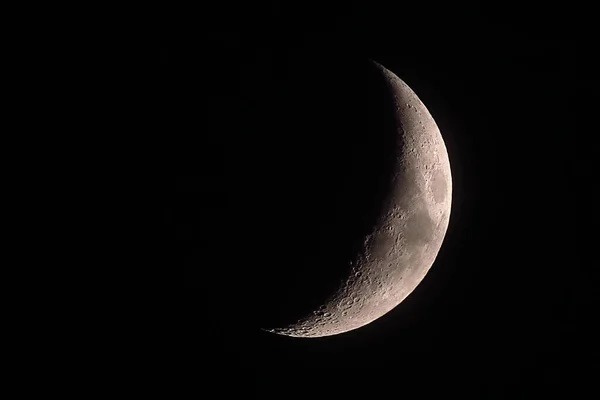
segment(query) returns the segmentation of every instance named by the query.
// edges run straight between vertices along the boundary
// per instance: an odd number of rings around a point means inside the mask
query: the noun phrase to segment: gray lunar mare
[[[363,249],[352,263],[350,274],[337,291],[317,310],[289,326],[267,330],[273,333],[296,337],[319,337],[340,334],[366,325],[392,310],[408,296],[423,279],[434,262],[442,244],[450,218],[452,190],[451,172],[447,151],[438,127],[429,112],[414,92],[398,76],[375,62],[387,81],[394,96],[395,113],[399,136],[397,142],[399,149],[394,175],[393,188],[386,199],[377,223],[372,231],[365,239]]]

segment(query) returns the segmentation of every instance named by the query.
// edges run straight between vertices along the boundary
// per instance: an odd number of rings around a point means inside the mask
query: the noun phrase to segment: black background
[[[519,394],[552,393],[560,387],[573,387],[588,379],[584,371],[594,371],[595,349],[591,343],[591,272],[583,253],[591,217],[579,190],[590,177],[591,161],[582,155],[589,136],[577,128],[584,96],[579,43],[569,35],[569,13],[544,9],[498,8],[458,4],[353,3],[323,4],[227,4],[207,9],[165,11],[154,28],[156,44],[152,66],[155,70],[156,142],[160,150],[156,163],[165,188],[164,218],[168,238],[174,245],[169,264],[183,269],[181,352],[182,379],[201,394],[208,386],[243,396],[320,398],[321,394],[352,396],[452,394],[477,398],[511,398]],[[454,191],[450,224],[442,249],[426,278],[399,307],[369,325],[343,335],[307,340],[270,335],[256,329],[251,285],[267,280],[274,262],[295,265],[313,245],[309,234],[328,214],[320,209],[322,199],[336,191],[328,177],[345,170],[346,141],[360,143],[358,136],[326,122],[316,129],[311,121],[326,120],[326,110],[331,98],[309,91],[331,79],[335,89],[346,95],[368,88],[355,67],[368,58],[376,60],[399,76],[414,90],[433,115],[446,142],[452,168]],[[293,192],[297,184],[318,193],[287,204],[274,194]],[[298,212],[297,203],[314,204]],[[364,155],[365,166],[375,158]],[[336,115],[346,107],[333,106]]]

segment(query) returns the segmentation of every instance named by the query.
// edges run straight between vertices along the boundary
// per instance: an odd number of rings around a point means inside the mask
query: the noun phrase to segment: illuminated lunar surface
[[[351,264],[350,274],[342,282],[338,290],[316,310],[309,315],[288,326],[266,330],[277,334],[306,338],[336,335],[362,327],[388,313],[405,299],[423,279],[433,264],[443,242],[450,218],[452,190],[451,172],[447,151],[438,127],[426,107],[409,87],[393,73],[375,62],[394,98],[398,154],[393,175],[392,188],[386,198],[374,229],[365,237],[362,249]]]

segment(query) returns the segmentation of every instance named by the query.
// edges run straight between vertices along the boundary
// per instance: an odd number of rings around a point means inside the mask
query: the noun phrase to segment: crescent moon
[[[362,327],[386,314],[403,301],[421,282],[433,264],[441,247],[448,227],[451,209],[452,183],[449,159],[446,148],[438,127],[428,110],[409,86],[388,69],[375,62],[393,96],[397,133],[396,145],[399,150],[394,169],[392,190],[388,194],[374,229],[365,237],[362,249],[351,264],[350,274],[331,297],[320,307],[309,315],[288,326],[264,330],[277,334],[295,337],[310,338],[336,335]]]

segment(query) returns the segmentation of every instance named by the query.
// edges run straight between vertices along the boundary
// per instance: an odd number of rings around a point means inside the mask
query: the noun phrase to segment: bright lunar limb
[[[379,64],[375,63],[393,95],[397,134],[396,143],[398,150],[393,177],[393,183],[374,229],[365,239],[363,248],[352,263],[350,274],[342,283],[337,291],[317,310],[293,324],[265,331],[288,336],[310,338],[340,334],[364,326],[386,314],[404,300],[423,279],[434,262],[442,244],[448,226],[451,208],[452,186],[450,164],[446,148],[438,127],[428,110],[408,85],[390,71]]]

